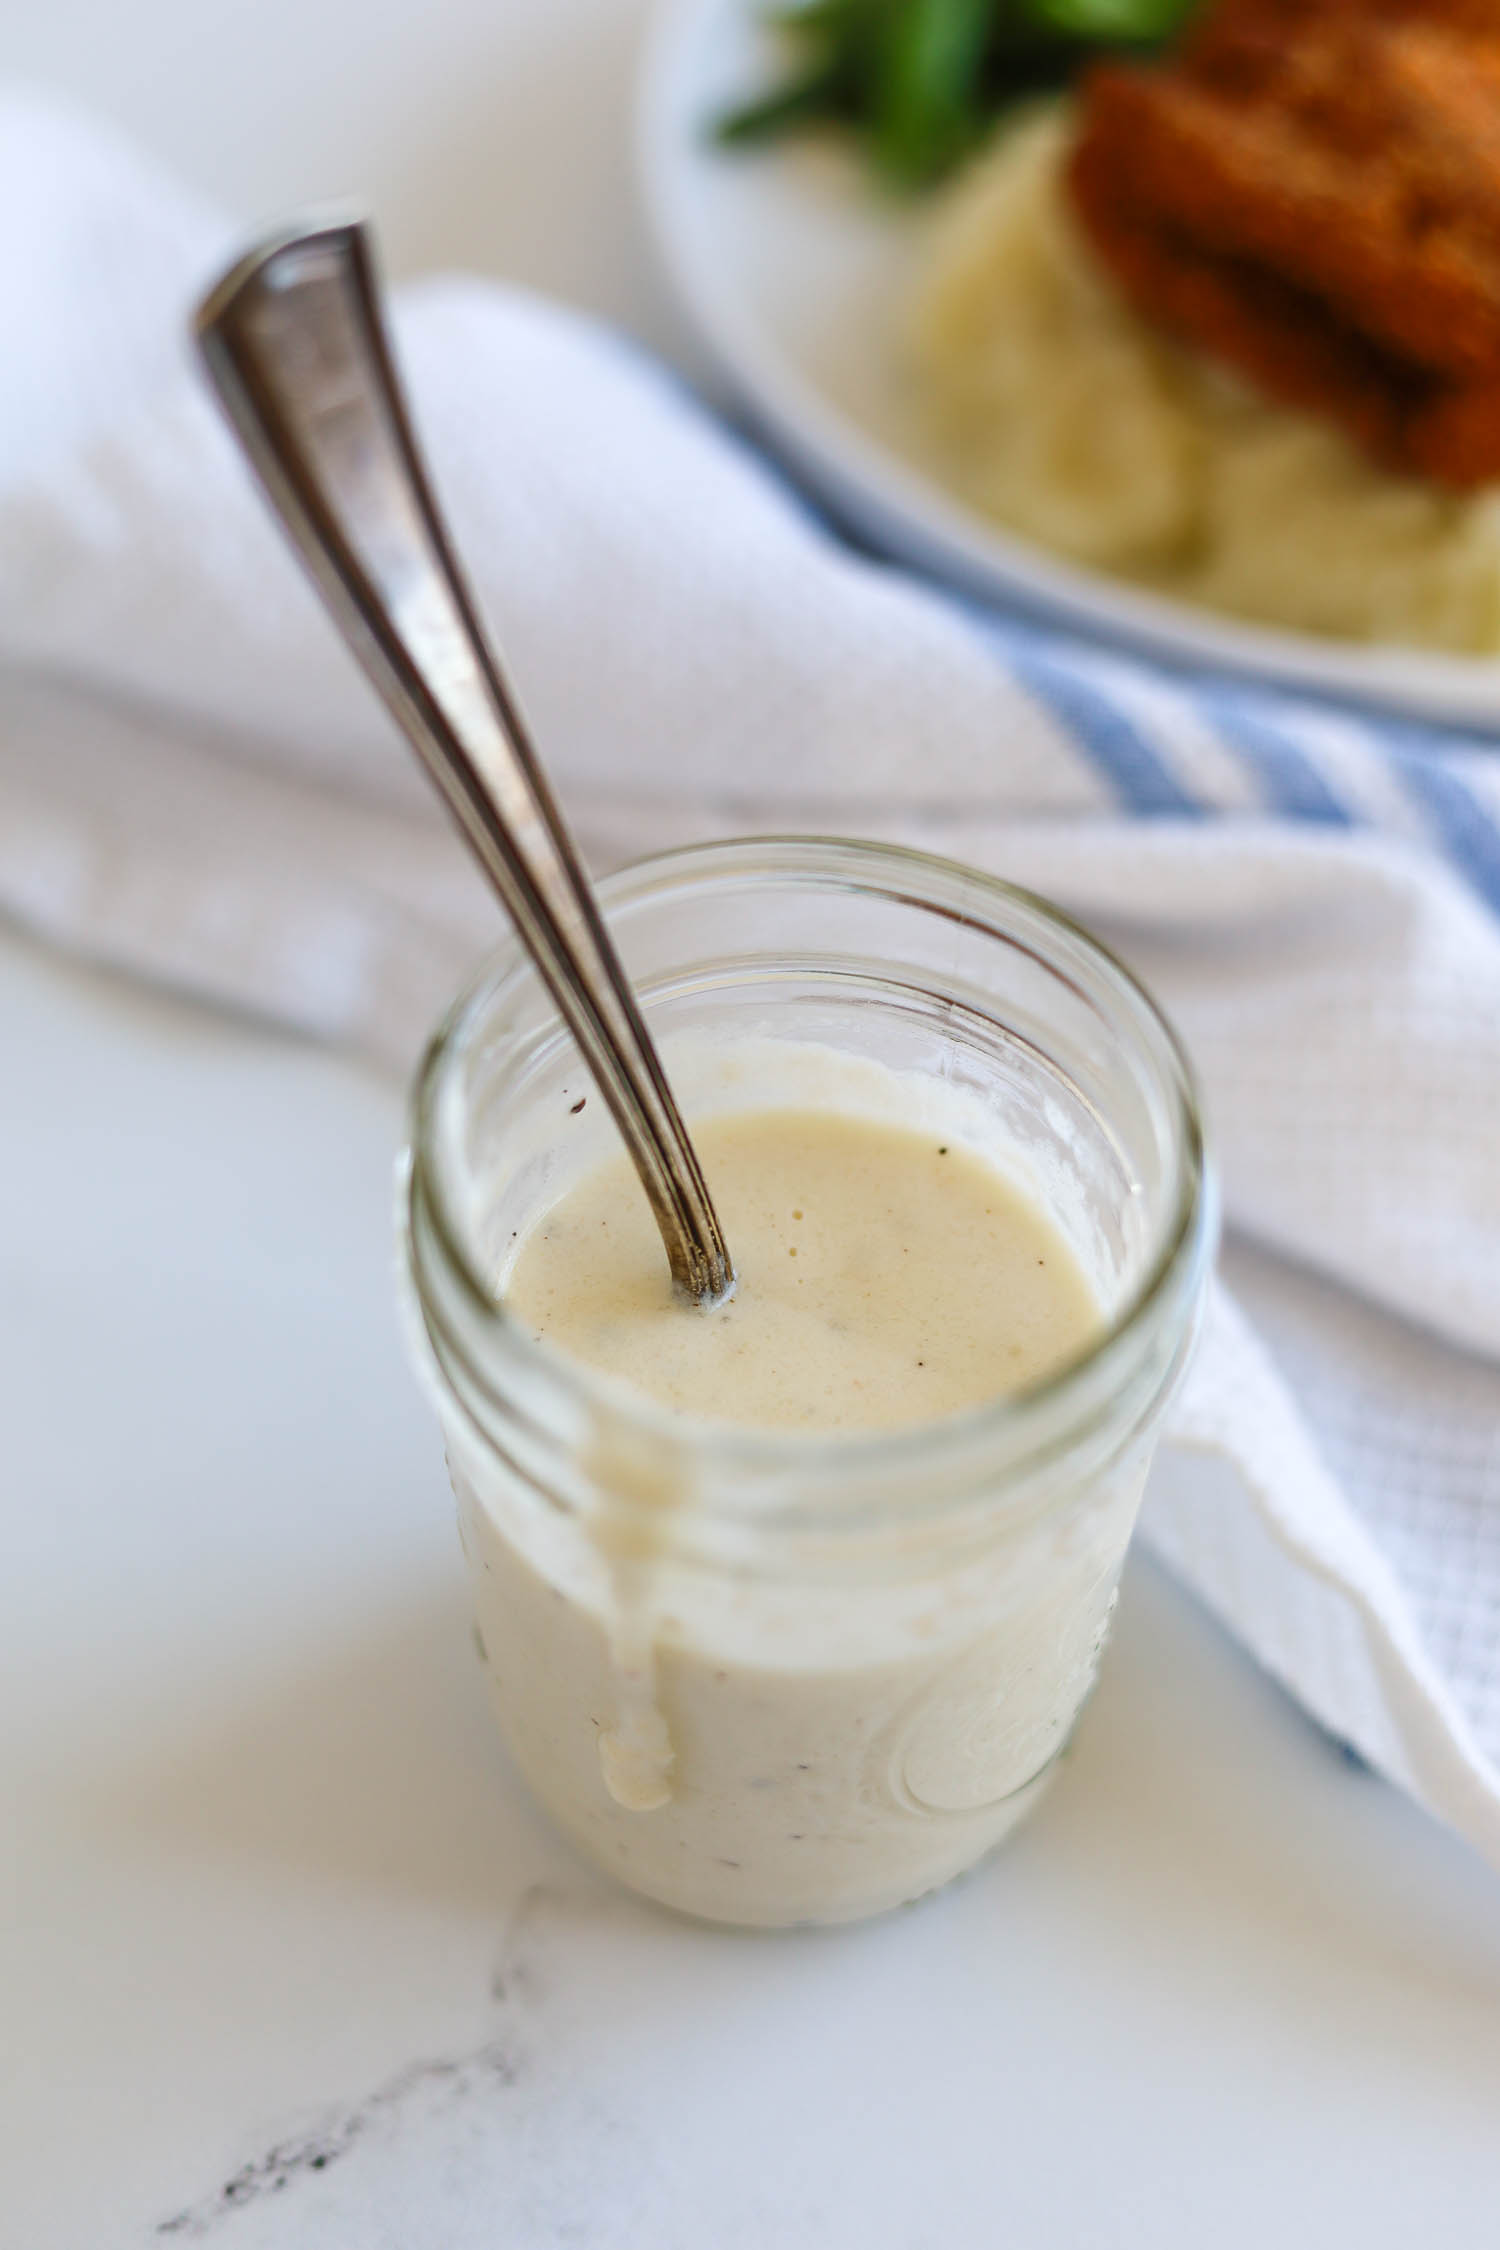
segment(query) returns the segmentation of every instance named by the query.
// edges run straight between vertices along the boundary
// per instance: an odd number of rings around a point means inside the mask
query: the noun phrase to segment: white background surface
[[[257,227],[319,199],[352,197],[374,213],[392,275],[458,267],[496,272],[608,314],[661,348],[687,348],[646,244],[633,160],[635,72],[650,0],[132,0],[54,0],[32,7],[10,0],[0,31],[0,66],[7,74],[61,90],[121,124],[191,184]]]
[[[493,2154],[517,2199],[494,2211],[496,2250],[563,2240],[605,2250],[665,2250],[691,2213],[696,2243],[1085,2250],[1494,2244],[1500,2224],[1500,1891],[1474,1860],[1381,1785],[1352,1770],[1161,1577],[1136,1567],[1101,1691],[1051,1803],[1007,1856],[912,1914],[831,1938],[751,1940],[687,1929],[607,1894],[531,1812],[488,1729],[437,1440],[401,1361],[390,1297],[390,1163],[401,1121],[397,1091],[330,1057],[57,963],[11,939],[0,945],[0,1794],[6,1898],[0,1924],[0,2242],[24,2250],[139,2244],[289,2132],[346,2116],[409,2065],[519,2035],[523,2062],[485,2094]],[[373,201],[398,269],[468,262],[554,288],[675,345],[629,191],[628,100],[636,0],[450,0],[418,10],[331,0],[114,9],[63,0],[6,28],[9,61],[108,110],[250,221],[340,189]],[[301,2176],[271,2211],[225,2213],[221,2239],[312,2240],[323,2176]],[[428,2250],[420,2219],[390,2241]]]

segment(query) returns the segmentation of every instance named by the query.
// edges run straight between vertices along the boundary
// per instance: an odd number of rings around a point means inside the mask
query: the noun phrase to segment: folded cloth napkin
[[[1500,1863],[1500,764],[1489,745],[1158,668],[959,603],[843,549],[772,472],[631,348],[579,317],[499,287],[447,280],[401,293],[395,327],[438,485],[594,864],[705,834],[794,829],[874,835],[957,853],[1055,897],[1127,956],[1174,1014],[1207,1086],[1231,1229],[1226,1274],[1142,1519],[1151,1543],[1328,1728]],[[95,127],[18,96],[0,104],[0,297],[11,308],[0,372],[0,907],[65,944],[401,1062],[496,929],[496,910],[275,533],[189,360],[185,313],[231,246],[225,225]]]

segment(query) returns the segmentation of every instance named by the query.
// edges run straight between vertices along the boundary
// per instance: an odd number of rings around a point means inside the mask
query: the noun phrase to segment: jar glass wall
[[[401,1203],[412,1330],[443,1424],[499,1722],[531,1787],[578,1844],[639,1891],[696,1915],[754,1925],[845,1920],[902,1902],[954,1876],[1015,1826],[1043,1789],[1092,1681],[1159,1422],[1191,1342],[1213,1248],[1213,1202],[1192,1083],[1170,1030],[1126,971],[1043,903],[967,868],[888,848],[809,839],[708,846],[635,867],[600,886],[611,925],[689,1116],[800,1103],[888,1104],[991,1155],[1029,1182],[1093,1279],[1106,1317],[1099,1340],[1035,1390],[938,1421],[864,1437],[783,1435],[678,1416],[538,1343],[506,1312],[501,1284],[512,1245],[579,1175],[613,1152],[611,1129],[552,1005],[517,945],[506,946],[454,1008],[428,1052],[416,1089]]]

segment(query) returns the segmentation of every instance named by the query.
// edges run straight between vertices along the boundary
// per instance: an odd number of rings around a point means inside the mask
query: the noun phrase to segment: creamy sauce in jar
[[[612,884],[631,969],[723,1216],[740,1288],[722,1318],[673,1303],[663,1253],[598,1091],[514,946],[447,1022],[419,1081],[404,1219],[414,1346],[439,1408],[497,1716],[521,1775],[587,1857],[648,1898],[714,1921],[767,1926],[848,1921],[915,1899],[972,1866],[1024,1818],[1048,1784],[1092,1682],[1153,1448],[1202,1303],[1212,1213],[1190,1087],[1170,1035],[1120,968],[1044,907],[973,872],[866,846],[787,840],[691,851]]]
[[[1100,1327],[1100,1304],[1073,1249],[1040,1204],[987,1161],[955,1141],[856,1114],[784,1109],[712,1116],[695,1126],[695,1139],[737,1267],[738,1289],[729,1304],[698,1312],[674,1299],[653,1218],[624,1155],[585,1176],[543,1216],[519,1245],[506,1278],[507,1307],[544,1343],[646,1391],[659,1404],[697,1416],[793,1432],[857,1432],[930,1421],[1032,1386],[1082,1350]]]
[[[1012,1165],[987,1113],[964,1090],[809,1048],[764,1044],[721,1068],[719,1098],[692,1126],[739,1272],[732,1303],[704,1314],[674,1301],[653,1219],[623,1156],[573,1167],[512,1244],[500,1279],[508,1313],[551,1349],[613,1378],[595,1404],[585,1466],[594,1497],[587,1515],[545,1505],[453,1437],[450,1456],[499,1719],[530,1785],[574,1839],[628,1884],[690,1913],[746,1924],[836,1921],[880,1910],[947,1881],[1020,1821],[1045,1785],[1092,1679],[1145,1467],[1134,1445],[1080,1488],[1047,1470],[1004,1533],[951,1548],[924,1510],[924,1472],[911,1469],[910,1523],[892,1560],[851,1552],[813,1572],[767,1548],[768,1569],[704,1566],[678,1540],[708,1498],[630,1410],[634,1391],[701,1431],[732,1424],[811,1440],[803,1483],[840,1509],[840,1478],[819,1487],[818,1443],[869,1433],[907,1435],[1041,1381],[1086,1348],[1106,1320],[1104,1296],[1058,1213],[1067,1199],[1018,1149]],[[732,1106],[740,1080],[791,1097],[764,1109]]]

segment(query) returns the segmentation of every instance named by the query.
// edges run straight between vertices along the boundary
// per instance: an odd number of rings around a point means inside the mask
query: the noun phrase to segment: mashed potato
[[[949,194],[938,216],[914,311],[911,346],[924,419],[955,488],[984,513],[1070,559],[1242,617],[1325,635],[1477,653],[1500,652],[1500,487],[1460,495],[1371,466],[1337,431],[1254,397],[1237,382],[1159,336],[1132,312],[1093,258],[1067,204],[1060,174],[1069,123],[1057,108],[1011,127]]]

